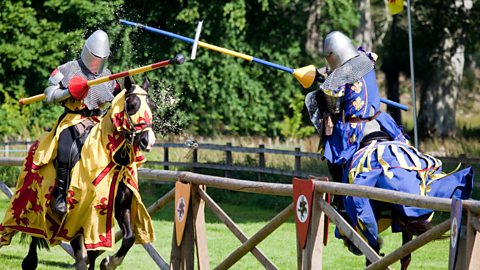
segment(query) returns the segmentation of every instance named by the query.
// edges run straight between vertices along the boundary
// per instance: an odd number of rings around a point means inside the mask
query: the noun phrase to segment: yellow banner
[[[394,15],[398,14],[399,13],[403,10],[403,0],[388,0],[388,8],[391,14]]]

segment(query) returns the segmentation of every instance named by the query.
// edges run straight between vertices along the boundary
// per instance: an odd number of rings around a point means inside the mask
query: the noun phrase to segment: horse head
[[[155,103],[151,101],[148,93],[149,83],[148,78],[145,77],[141,87],[135,84],[132,78],[126,76],[124,83],[124,90],[119,94],[120,98],[113,100],[112,107],[117,107],[112,115],[113,122],[116,128],[124,137],[128,143],[136,149],[143,151],[150,151],[154,144],[156,139],[152,128],[153,118],[152,110],[156,109]]]

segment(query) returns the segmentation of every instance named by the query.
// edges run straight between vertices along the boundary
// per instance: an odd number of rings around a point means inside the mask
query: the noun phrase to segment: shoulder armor
[[[48,81],[49,81],[49,85],[55,85],[59,84],[64,77],[64,76],[57,67],[51,74]]]

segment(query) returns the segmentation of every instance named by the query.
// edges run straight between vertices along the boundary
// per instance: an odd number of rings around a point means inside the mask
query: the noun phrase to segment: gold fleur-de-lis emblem
[[[354,143],[356,140],[356,136],[354,133],[350,138],[350,140],[349,138],[350,143]]]
[[[363,83],[359,81],[357,81],[353,83],[351,87],[351,90],[358,94],[359,93],[360,93],[362,89]]]
[[[358,96],[352,104],[357,111],[361,109],[362,109],[363,105],[364,107],[365,102],[359,97]]]
[[[357,123],[350,123],[351,126],[354,130],[357,126]]]

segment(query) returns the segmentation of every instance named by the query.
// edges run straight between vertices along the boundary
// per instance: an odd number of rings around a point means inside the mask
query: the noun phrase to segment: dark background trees
[[[0,137],[35,136],[44,128],[52,125],[62,108],[37,104],[21,107],[16,104],[16,98],[42,93],[50,72],[60,64],[78,57],[84,39],[98,27],[109,33],[112,49],[109,66],[112,71],[116,72],[170,58],[177,53],[190,54],[191,44],[119,24],[119,18],[135,21],[193,38],[198,20],[205,20],[200,40],[293,68],[314,64],[319,67],[325,64],[321,56],[322,36],[333,30],[340,30],[357,39],[357,44],[376,51],[381,56],[378,67],[386,74],[387,97],[396,101],[400,95],[399,78],[401,74],[409,76],[406,11],[393,17],[386,12],[385,2],[378,0],[312,0],[308,1],[264,0],[238,0],[230,1],[208,0],[168,0],[155,3],[145,0],[83,1],[25,1],[5,0],[0,3],[0,94]],[[290,74],[204,49],[199,47],[196,61],[187,61],[182,66],[170,67],[148,73],[149,79],[172,96],[169,103],[161,104],[161,113],[190,134],[207,135],[226,135],[306,136],[312,132],[304,111],[299,105],[307,91]],[[428,135],[455,136],[455,102],[462,91],[463,70],[475,67],[475,50],[478,38],[470,31],[479,18],[477,1],[453,1],[452,5],[440,1],[413,1],[413,15],[416,75],[421,99],[419,121]],[[391,110],[392,114],[400,121],[399,111]]]

